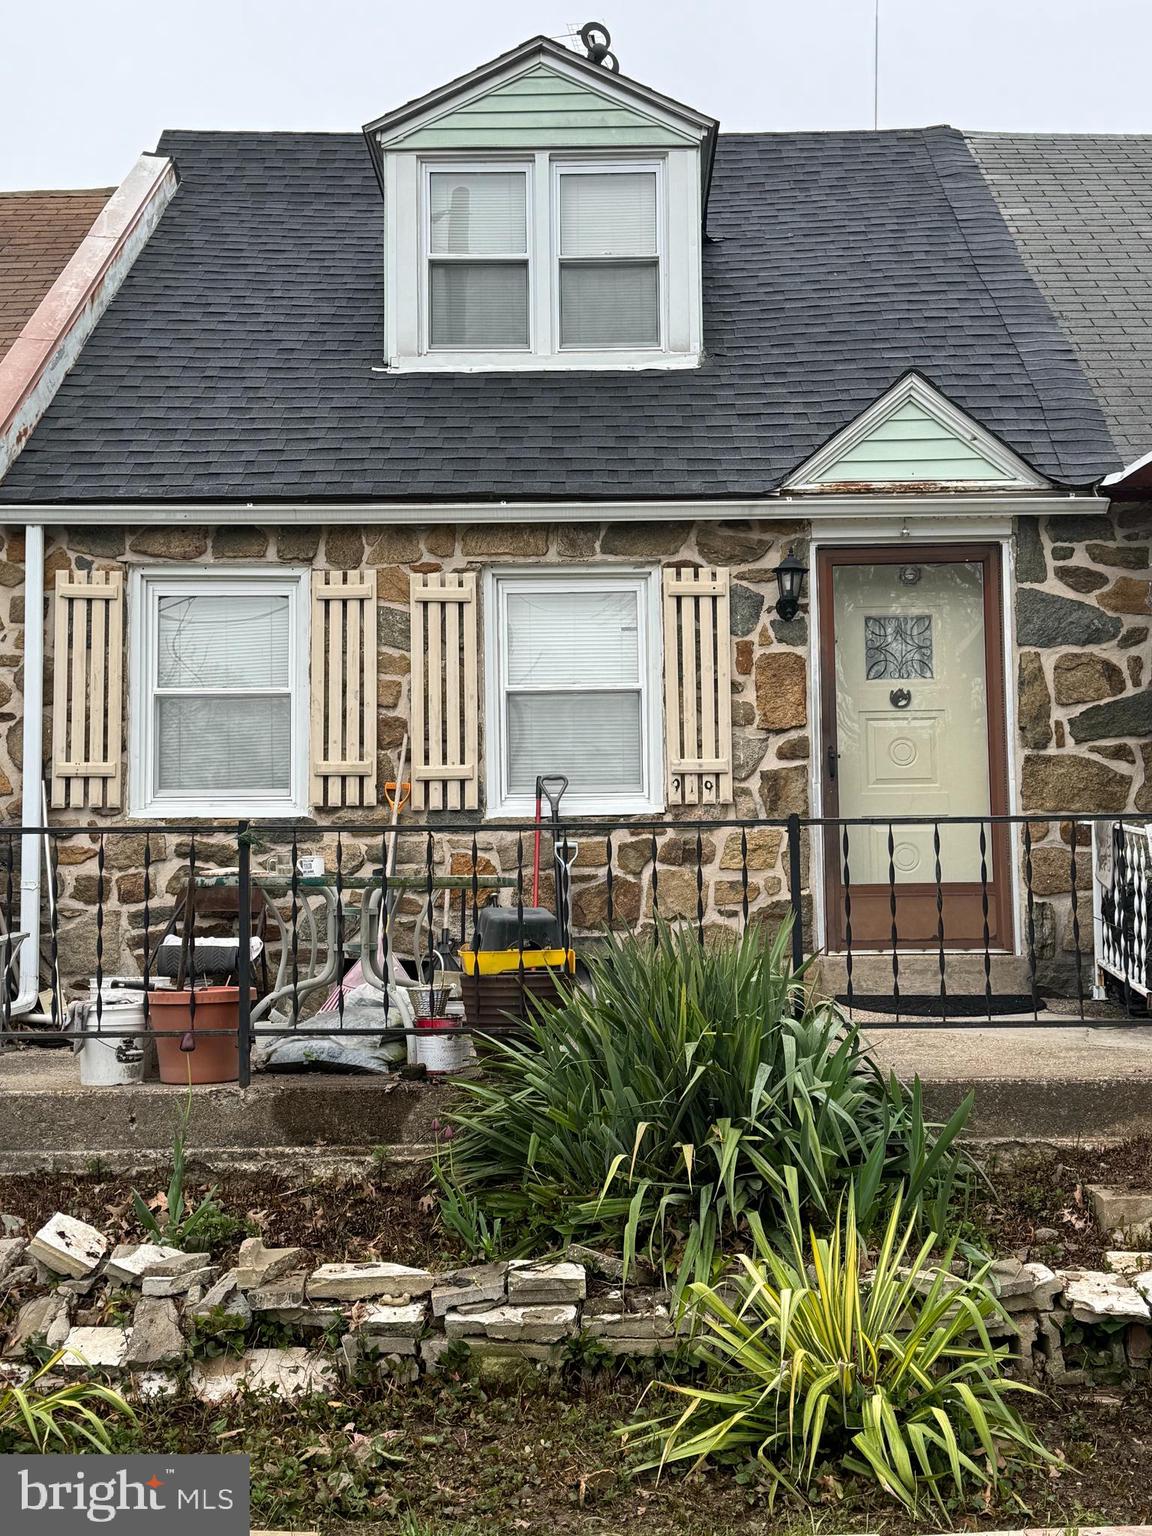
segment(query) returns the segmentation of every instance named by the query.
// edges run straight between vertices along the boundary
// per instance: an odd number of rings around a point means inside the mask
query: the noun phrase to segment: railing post
[[[803,916],[800,832],[800,819],[798,814],[792,812],[787,821],[788,860],[789,868],[789,893],[793,919],[791,934],[792,964],[794,971],[799,970],[805,959],[805,942]]]
[[[251,1079],[251,940],[252,924],[251,901],[251,856],[249,840],[249,823],[241,820],[237,825],[238,867],[237,899],[238,909],[238,936],[239,942],[237,968],[239,995],[238,1036],[239,1070],[239,1087],[247,1088]]]

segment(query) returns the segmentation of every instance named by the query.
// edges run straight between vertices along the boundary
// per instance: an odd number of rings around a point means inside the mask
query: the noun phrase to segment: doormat
[[[993,994],[990,999],[983,994],[949,994],[944,1000],[937,994],[901,994],[899,1001],[891,995],[854,994],[850,1003],[854,1011],[891,1015],[899,1014],[903,1017],[972,1018],[1033,1013],[1033,1001],[1030,994]],[[843,1007],[850,1006],[847,993],[836,996],[836,1001]],[[1038,1011],[1045,1012],[1046,1005],[1043,999],[1038,999],[1035,1006]]]

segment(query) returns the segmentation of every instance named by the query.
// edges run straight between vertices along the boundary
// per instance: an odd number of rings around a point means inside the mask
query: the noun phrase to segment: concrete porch
[[[1058,1028],[1010,1023],[992,1027],[865,1028],[876,1064],[906,1080],[919,1073],[932,1117],[945,1119],[970,1089],[977,1097],[969,1134],[979,1140],[1012,1142],[1116,1141],[1152,1132],[1152,1023],[1102,1023]],[[248,1090],[229,1085],[196,1088],[190,1141],[192,1155],[211,1163],[260,1162],[270,1157],[304,1166],[360,1160],[380,1146],[399,1156],[417,1155],[434,1140],[433,1121],[448,1109],[454,1091],[449,1083],[321,1073],[257,1076]],[[75,1060],[67,1050],[26,1048],[0,1052],[0,1171],[80,1167],[98,1158],[105,1166],[130,1169],[167,1151],[184,1090],[155,1083],[102,1088],[80,1087]]]

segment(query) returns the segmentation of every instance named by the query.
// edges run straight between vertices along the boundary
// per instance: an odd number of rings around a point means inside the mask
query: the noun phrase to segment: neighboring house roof
[[[973,134],[968,140],[1028,267],[1058,317],[1094,387],[1122,460],[1128,461],[1152,451],[1152,135],[1003,135]]]
[[[115,189],[0,192],[0,358],[5,354],[69,260]]]
[[[1060,484],[1084,486],[1119,464],[1099,407],[1071,348],[1026,269],[961,134],[948,128],[883,132],[720,135],[704,253],[705,359],[700,369],[632,372],[386,373],[383,365],[382,200],[360,135],[166,133],[159,148],[179,163],[180,189],[0,492],[0,501],[236,500],[740,496],[767,493],[912,368],[1038,470]]]

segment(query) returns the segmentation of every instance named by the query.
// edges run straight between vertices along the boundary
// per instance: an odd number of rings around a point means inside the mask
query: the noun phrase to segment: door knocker
[[[898,688],[890,691],[890,702],[894,708],[901,710],[908,708],[911,702],[911,694],[909,690],[905,688]]]

